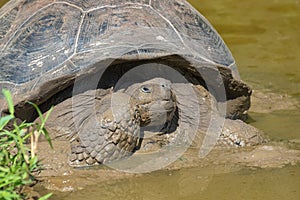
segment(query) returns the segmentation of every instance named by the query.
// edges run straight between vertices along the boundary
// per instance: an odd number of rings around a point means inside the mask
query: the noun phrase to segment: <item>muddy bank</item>
[[[205,168],[213,165],[218,166],[231,166],[231,169],[237,169],[241,167],[268,168],[278,168],[288,164],[294,165],[300,162],[300,150],[290,149],[287,144],[281,143],[270,143],[250,148],[237,149],[239,148],[225,149],[221,147],[215,149],[209,153],[209,155],[201,159],[199,157],[199,148],[195,147],[192,147],[185,152],[178,160],[162,170],[179,170],[185,168],[197,167],[205,169]],[[44,154],[40,154],[40,157],[44,157],[43,161],[45,168],[38,176],[38,179],[42,181],[40,184],[47,189],[50,190],[66,192],[80,190],[92,185],[105,182],[111,182],[122,179],[143,176],[143,174],[135,174],[122,172],[102,166],[98,166],[87,168],[77,168],[77,169],[69,167],[66,161],[67,159],[67,152],[62,153],[44,147],[40,148],[48,151]]]

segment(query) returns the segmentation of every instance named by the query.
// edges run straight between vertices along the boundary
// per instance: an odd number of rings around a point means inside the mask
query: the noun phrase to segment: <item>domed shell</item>
[[[45,82],[77,72],[107,58],[120,58],[124,57],[134,59],[157,57],[167,55],[180,55],[199,64],[198,68],[206,64],[230,68],[234,77],[238,79],[239,75],[233,58],[229,50],[219,35],[207,20],[187,2],[183,0],[90,0],[11,0],[0,9],[0,66],[1,70],[0,77],[1,88],[8,88],[15,94],[25,95],[37,89]]]

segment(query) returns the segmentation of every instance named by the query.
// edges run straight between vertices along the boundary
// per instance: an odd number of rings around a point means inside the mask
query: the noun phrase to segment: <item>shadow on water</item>
[[[227,0],[203,1],[196,0],[189,1],[214,25],[231,50],[236,60],[242,79],[255,89],[271,91],[280,94],[287,94],[300,102],[300,33],[299,23],[300,19],[300,1],[294,0],[287,0],[283,1],[273,0],[266,1],[256,0],[249,1]],[[191,200],[206,199],[262,199],[267,200],[286,199],[295,200],[300,198],[300,165],[296,166],[288,166],[281,169],[254,169],[231,170],[204,168],[185,169],[173,172],[163,171],[143,175],[142,177],[98,184],[73,193],[57,193],[50,199],[121,199],[125,200],[144,199],[173,199],[187,199]],[[278,140],[284,140],[300,139],[300,110],[298,104],[298,108],[290,111],[282,110],[266,114],[250,112],[251,119],[250,123],[266,132],[272,138]],[[0,7],[6,1],[0,0]]]

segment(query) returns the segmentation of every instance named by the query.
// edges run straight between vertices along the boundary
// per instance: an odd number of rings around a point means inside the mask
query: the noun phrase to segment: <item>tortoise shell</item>
[[[205,68],[219,70],[225,87],[227,97],[221,98],[221,102],[227,99],[233,99],[246,94],[250,94],[250,89],[240,82],[235,62],[229,50],[217,32],[205,18],[185,0],[129,0],[125,1],[115,0],[64,0],[60,1],[54,0],[11,0],[0,9],[0,87],[11,90],[19,107],[23,107],[22,101],[30,100],[40,105],[55,94],[73,84],[78,74],[84,74],[97,64],[109,60],[120,60],[116,63],[133,62],[158,59],[163,63],[177,69],[187,76]],[[113,72],[119,70],[115,68],[102,75],[104,79],[117,81],[113,76]],[[215,79],[209,72],[206,78],[201,75],[205,81]],[[113,66],[121,68],[119,64]],[[189,78],[192,83],[194,78]],[[97,65],[98,70],[102,67]]]

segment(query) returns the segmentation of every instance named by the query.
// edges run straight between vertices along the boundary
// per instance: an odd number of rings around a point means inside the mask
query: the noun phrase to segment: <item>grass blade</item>
[[[14,115],[14,107],[11,94],[9,91],[10,90],[2,89],[2,93],[3,93],[6,99],[8,105],[9,111],[10,114],[13,115]]]
[[[51,107],[46,114],[45,119],[44,117],[44,121],[42,121],[42,128],[44,128],[45,124],[45,123],[48,119],[51,113],[54,108],[52,105]]]
[[[7,125],[10,120],[14,119],[14,116],[10,115],[9,115],[2,117],[0,120],[0,130],[1,130]]]
[[[50,193],[46,195],[38,199],[41,200],[45,200],[52,196],[52,193]]]
[[[53,149],[52,140],[51,142],[51,137],[50,137],[48,132],[44,127],[43,130],[44,135],[48,142],[51,148]]]
[[[33,106],[37,112],[39,116],[39,118],[42,120],[40,121],[44,121],[44,119],[43,115],[41,111],[36,104],[35,104],[31,102],[27,101],[27,103]]]

